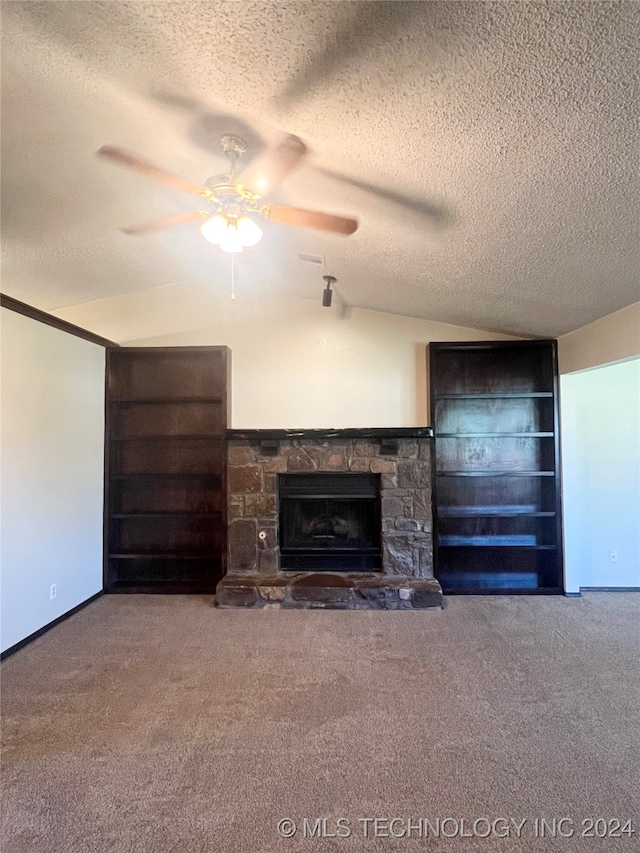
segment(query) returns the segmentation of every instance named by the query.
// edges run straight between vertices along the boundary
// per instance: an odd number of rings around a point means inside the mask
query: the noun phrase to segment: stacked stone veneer
[[[381,454],[381,442],[374,439],[340,439],[316,440],[305,438],[288,438],[279,441],[273,455],[264,453],[259,442],[231,438],[228,444],[228,536],[227,575],[272,577],[279,572],[277,475],[282,473],[305,472],[369,472],[380,474],[381,494],[382,575],[400,579],[432,578],[433,572],[431,494],[431,438],[400,438],[392,455]]]

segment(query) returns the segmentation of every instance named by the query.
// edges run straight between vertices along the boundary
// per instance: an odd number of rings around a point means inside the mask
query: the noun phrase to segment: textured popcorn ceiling
[[[313,152],[308,161],[277,193],[276,200],[360,217],[360,230],[350,239],[266,224],[263,243],[236,259],[237,290],[244,296],[272,291],[319,299],[324,271],[299,262],[297,252],[323,256],[344,300],[353,305],[460,325],[525,335],[559,335],[639,300],[639,151],[638,108],[640,5],[636,3],[325,2],[47,2],[2,2],[2,280],[5,293],[49,310],[177,282],[204,281],[224,291],[229,286],[230,258],[202,240],[196,226],[183,226],[154,237],[130,238],[116,227],[196,208],[191,198],[95,159],[94,151],[106,142],[127,147],[199,182],[225,169],[216,140],[222,132],[241,128],[251,141],[250,155],[282,129],[302,136]],[[356,185],[364,181],[415,200],[411,209],[373,197]],[[339,173],[352,182],[341,182],[326,172]]]

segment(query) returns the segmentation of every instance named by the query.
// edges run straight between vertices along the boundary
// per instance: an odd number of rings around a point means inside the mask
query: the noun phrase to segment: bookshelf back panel
[[[436,354],[434,362],[435,373],[432,377],[432,386],[434,394],[467,393],[525,393],[548,392],[553,390],[553,366],[550,360],[542,357],[540,346],[521,345],[516,349],[510,348],[507,357],[505,348],[492,346],[475,348],[443,349]]]
[[[171,352],[159,349],[154,352],[147,349],[141,349],[137,352],[126,350],[112,358],[113,369],[110,392],[113,397],[133,397],[148,398],[172,396],[181,397],[204,397],[216,395],[225,383],[226,373],[226,365],[221,353],[194,351]]]
[[[191,435],[222,435],[226,429],[223,404],[215,402],[182,401],[178,402],[136,403],[123,403],[115,404],[113,415],[114,438],[140,437],[160,435],[170,436]]]

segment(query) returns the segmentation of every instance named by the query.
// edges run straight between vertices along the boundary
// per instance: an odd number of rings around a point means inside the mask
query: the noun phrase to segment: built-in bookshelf
[[[434,343],[429,346],[429,363],[431,418],[435,436],[434,519],[434,543],[436,574],[445,592],[560,592],[562,588],[562,568],[558,442],[557,361],[555,341],[518,341],[512,342]]]
[[[184,347],[175,348],[121,348],[107,350],[107,423],[105,552],[105,588],[112,592],[148,591],[212,593],[223,572],[222,564],[226,525],[226,461],[225,444],[229,413],[228,400],[230,358],[226,347]]]

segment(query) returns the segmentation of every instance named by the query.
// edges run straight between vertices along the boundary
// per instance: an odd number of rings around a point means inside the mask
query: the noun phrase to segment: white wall
[[[3,651],[60,616],[102,589],[102,541],[105,348],[10,311],[1,309],[1,422],[0,453],[1,547],[0,551],[1,647]],[[56,583],[57,598],[50,600],[50,585]]]
[[[239,428],[296,427],[402,427],[428,424],[426,346],[430,340],[484,340],[503,336],[354,308],[345,317],[310,300],[265,301],[227,303],[213,323],[202,329],[149,339],[138,339],[128,345],[209,345],[224,343],[232,350],[232,425]]]
[[[564,374],[612,363],[640,355],[640,301],[625,308],[604,317],[588,325],[562,336],[558,340],[559,373]]]
[[[241,296],[235,301],[194,285],[177,285],[86,304],[54,314],[122,344],[143,346],[226,345],[232,349],[232,425],[237,428],[354,427],[416,426],[428,424],[427,397],[426,346],[430,341],[508,339],[509,336],[355,308],[346,310],[337,303],[330,309],[323,308],[319,301],[274,294]]]
[[[566,590],[571,592],[583,587],[640,587],[640,358],[561,377],[561,418]],[[610,562],[609,553],[612,549],[618,552],[618,563]]]

